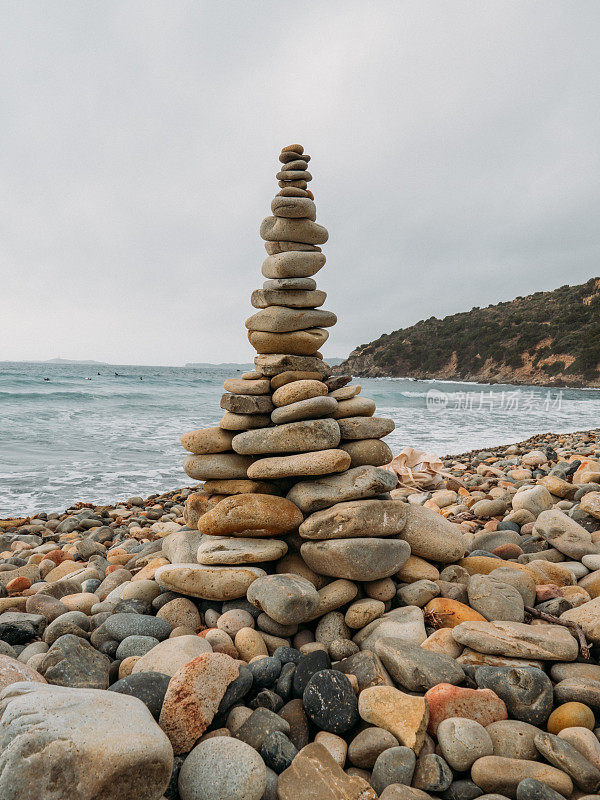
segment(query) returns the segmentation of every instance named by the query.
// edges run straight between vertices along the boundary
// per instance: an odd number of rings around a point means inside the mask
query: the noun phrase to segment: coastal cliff
[[[421,379],[440,379],[536,385],[600,387],[600,278],[592,278],[584,284],[573,286],[566,285],[552,291],[541,292],[483,308],[478,307],[440,319],[432,317],[407,328],[397,330],[356,348],[336,370],[366,377],[411,377]]]

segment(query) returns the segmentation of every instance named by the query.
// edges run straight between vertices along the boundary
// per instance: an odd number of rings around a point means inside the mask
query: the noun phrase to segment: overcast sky
[[[189,361],[249,361],[253,354],[243,323],[252,312],[249,295],[263,280],[259,270],[266,253],[257,231],[275,193],[279,148],[300,141],[310,154],[318,221],[328,228],[327,263],[317,278],[339,320],[323,350],[326,356],[345,356],[357,345],[432,315],[441,316],[600,275],[600,1],[590,1],[336,0],[236,0],[148,0],[111,2],[0,0],[0,117],[0,359],[88,358],[118,363],[179,364]]]

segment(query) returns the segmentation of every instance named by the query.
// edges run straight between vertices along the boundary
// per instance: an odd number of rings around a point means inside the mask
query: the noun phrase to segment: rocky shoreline
[[[98,798],[258,800],[332,798],[403,800],[486,798],[527,800],[596,797],[600,784],[600,664],[600,430],[576,433],[537,435],[524,442],[444,458],[444,487],[428,493],[393,488],[394,532],[378,540],[406,548],[402,566],[386,577],[357,581],[353,563],[346,564],[348,578],[329,578],[310,568],[299,553],[303,540],[297,533],[281,534],[288,549],[266,565],[269,577],[289,576],[286,586],[254,580],[241,598],[219,601],[200,599],[181,568],[179,592],[165,586],[159,570],[193,562],[211,537],[197,532],[198,520],[225,502],[194,487],[106,506],[78,503],[65,512],[2,521],[0,580],[0,796],[19,799],[32,796]],[[354,518],[347,514],[343,523],[348,534]]]

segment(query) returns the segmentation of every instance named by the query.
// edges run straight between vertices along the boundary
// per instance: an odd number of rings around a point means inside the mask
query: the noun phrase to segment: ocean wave
[[[80,401],[113,400],[132,400],[149,398],[147,394],[141,392],[123,393],[105,393],[107,394],[75,391],[22,392],[16,391],[0,391],[0,401],[12,401],[10,402],[30,400],[47,402],[52,400],[65,399]]]

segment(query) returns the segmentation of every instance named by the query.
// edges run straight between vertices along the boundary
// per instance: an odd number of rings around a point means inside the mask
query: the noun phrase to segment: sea
[[[113,503],[133,495],[145,496],[194,484],[180,467],[185,453],[178,440],[183,432],[217,424],[222,414],[219,404],[225,378],[238,376],[251,365],[183,367],[119,365],[0,362],[0,518],[63,510],[76,502]],[[362,386],[362,394],[376,400],[379,415],[393,418],[397,427],[386,439],[394,454],[408,445],[440,455],[452,454],[520,441],[536,433],[576,431],[600,427],[600,389],[551,389],[536,387],[384,378],[355,380]]]

